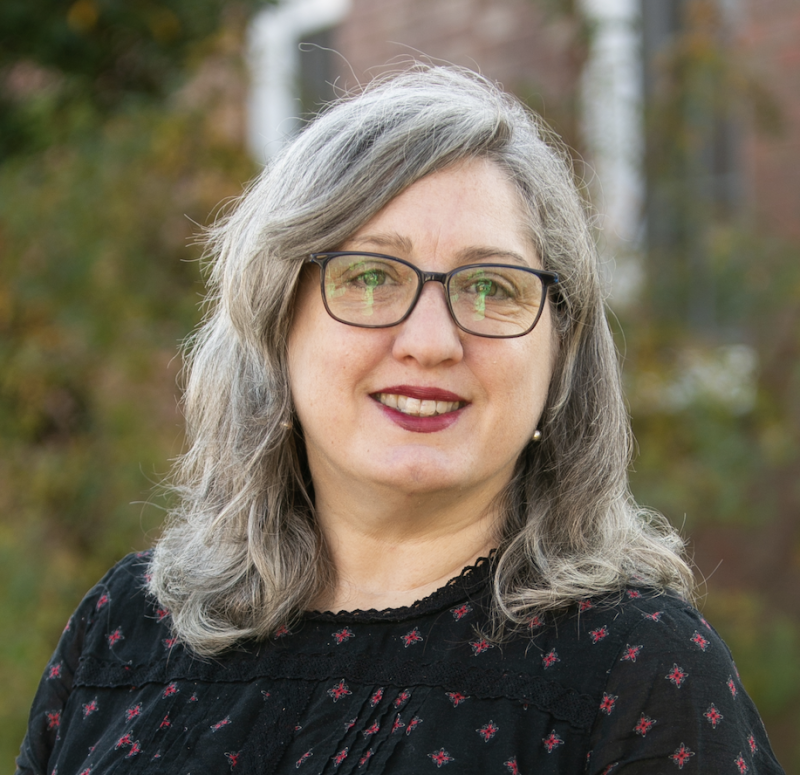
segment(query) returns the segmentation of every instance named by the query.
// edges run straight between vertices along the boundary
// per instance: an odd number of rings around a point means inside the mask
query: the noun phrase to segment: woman
[[[191,444],[175,475],[180,502],[154,552],[124,560],[88,595],[69,624],[38,693],[17,771],[57,773],[372,772],[564,773],[781,772],[724,644],[688,603],[692,581],[678,538],[661,518],[636,506],[626,485],[630,440],[614,348],[605,318],[593,243],[565,158],[525,109],[478,76],[447,69],[417,68],[339,103],[301,133],[210,235],[212,309],[192,345],[186,407]]]

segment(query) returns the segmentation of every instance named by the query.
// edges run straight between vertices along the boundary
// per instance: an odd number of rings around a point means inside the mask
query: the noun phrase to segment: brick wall
[[[530,0],[354,0],[349,14],[334,33],[334,47],[347,60],[340,62],[340,83],[347,88],[366,80],[386,69],[386,62],[399,67],[404,60],[429,58],[475,69],[526,99],[572,142],[574,133],[571,105],[581,64],[575,55],[575,25],[566,16],[546,15],[541,6]]]
[[[747,70],[754,80],[766,88],[778,111],[778,126],[758,129],[758,116],[751,116],[752,125],[745,144],[745,159],[750,185],[751,209],[762,223],[779,235],[800,239],[800,6],[796,0],[760,0],[749,4],[749,14],[744,22],[740,45],[747,64]]]
[[[547,12],[538,0],[353,0],[347,18],[333,31],[333,48],[338,51],[339,85],[347,88],[368,80],[388,67],[397,67],[410,58],[427,58],[477,69],[522,97],[543,114],[571,147],[582,150],[576,108],[577,83],[584,60],[576,26],[570,17]],[[745,189],[751,212],[770,229],[787,237],[800,238],[800,6],[793,0],[742,0],[745,9],[737,49],[743,56],[744,68],[773,95],[781,116],[780,127],[772,133],[757,129],[753,121],[744,132]]]

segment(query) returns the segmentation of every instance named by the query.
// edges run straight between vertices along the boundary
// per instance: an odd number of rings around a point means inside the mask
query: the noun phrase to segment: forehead
[[[533,266],[538,264],[528,218],[519,193],[500,167],[487,159],[472,159],[431,174],[417,181],[390,202],[339,247],[345,250],[360,249],[391,253],[413,261],[438,256],[486,258],[494,257]]]

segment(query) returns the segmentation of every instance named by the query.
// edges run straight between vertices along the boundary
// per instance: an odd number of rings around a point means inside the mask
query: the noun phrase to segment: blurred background
[[[637,499],[664,512],[685,535],[701,581],[699,606],[726,639],[787,772],[800,772],[800,153],[800,7],[795,0],[335,0],[269,2],[206,0],[5,0],[0,6],[0,622],[0,756],[9,768],[24,733],[30,700],[62,627],[85,591],[122,555],[153,544],[167,504],[157,487],[182,447],[177,346],[199,320],[202,276],[196,236],[290,136],[331,97],[415,56],[477,68],[534,107],[567,142],[594,214],[638,447],[632,480]]]

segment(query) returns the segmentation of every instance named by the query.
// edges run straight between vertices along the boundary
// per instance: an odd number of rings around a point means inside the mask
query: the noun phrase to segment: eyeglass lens
[[[447,286],[449,305],[456,322],[465,330],[479,335],[506,337],[519,335],[529,330],[537,319],[544,297],[543,282],[538,276],[521,268],[494,265],[476,266],[462,267],[451,274]],[[391,326],[399,322],[406,316],[418,295],[420,278],[413,268],[400,261],[389,258],[354,254],[333,256],[326,264],[324,279],[326,303],[331,314],[342,322],[369,327]]]

